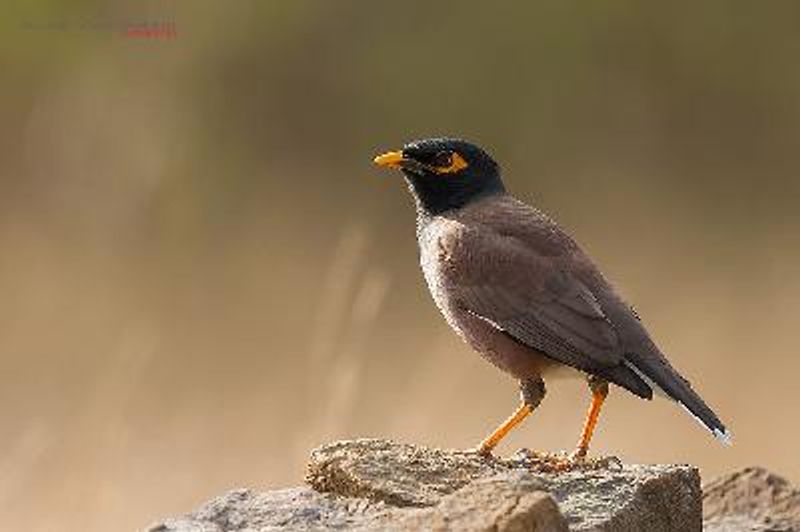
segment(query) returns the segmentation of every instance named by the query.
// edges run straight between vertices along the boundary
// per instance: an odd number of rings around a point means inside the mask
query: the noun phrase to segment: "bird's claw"
[[[474,447],[468,448],[463,449],[461,452],[467,455],[477,455],[484,458],[494,458],[493,449],[492,447],[488,447],[482,444]]]
[[[515,456],[516,461],[530,470],[538,472],[553,472],[557,473],[573,471],[579,469],[593,469],[622,468],[622,463],[616,456],[589,458],[585,451],[577,450],[569,454],[563,453],[550,453],[521,449]]]

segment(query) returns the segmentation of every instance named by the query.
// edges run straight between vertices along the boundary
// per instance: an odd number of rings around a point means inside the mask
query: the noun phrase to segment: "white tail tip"
[[[729,447],[733,445],[733,441],[732,434],[727,429],[723,432],[718,429],[714,429],[713,433],[716,439],[724,445]]]

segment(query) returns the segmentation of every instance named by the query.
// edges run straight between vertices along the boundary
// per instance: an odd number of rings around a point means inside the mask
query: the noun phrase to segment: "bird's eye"
[[[452,153],[448,151],[439,151],[435,156],[433,160],[433,166],[440,168],[445,168],[449,167],[452,163]]]
[[[468,163],[459,153],[451,151],[444,150],[435,154],[427,165],[432,172],[440,175],[457,173],[468,167]]]

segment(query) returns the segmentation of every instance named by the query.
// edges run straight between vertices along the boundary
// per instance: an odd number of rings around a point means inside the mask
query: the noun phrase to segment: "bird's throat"
[[[492,195],[505,193],[505,188],[499,178],[488,180],[475,181],[443,178],[435,180],[406,174],[406,180],[410,191],[415,201],[418,220],[428,218],[463,207],[475,201]]]

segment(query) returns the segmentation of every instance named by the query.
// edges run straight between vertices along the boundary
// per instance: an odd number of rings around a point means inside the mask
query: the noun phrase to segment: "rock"
[[[391,505],[424,507],[433,505],[444,495],[454,492],[477,478],[493,476],[497,472],[504,469],[474,452],[440,450],[376,439],[364,439],[352,441],[342,441],[326,445],[312,451],[305,480],[318,491],[336,493],[343,496],[360,497],[383,501]]]
[[[213,500],[195,512],[151,527],[151,532],[182,532],[263,531],[281,529],[416,530],[567,531],[701,531],[702,515],[699,474],[694,467],[677,465],[624,465],[610,461],[591,461],[571,471],[552,471],[547,458],[524,451],[509,459],[485,458],[472,452],[440,450],[382,440],[357,440],[332,443],[312,451],[306,479],[311,488],[296,488],[259,493],[241,489]]]
[[[549,494],[541,490],[539,483],[527,475],[506,474],[479,479],[448,495],[443,496],[433,507],[417,510],[400,510],[394,513],[399,519],[390,522],[399,530],[458,530],[520,532],[526,531],[549,532],[567,532],[568,526],[555,501]]]
[[[236,490],[210,501],[199,510],[181,518],[167,520],[150,528],[149,532],[199,532],[297,530],[448,530],[464,530],[510,532],[525,531],[548,532],[567,532],[567,525],[553,498],[525,479],[515,482],[508,478],[497,477],[479,480],[449,495],[440,498],[437,504],[421,509],[392,507],[380,502],[320,493],[308,488],[296,488],[259,493],[248,490]]]
[[[792,531],[800,531],[800,490],[794,488],[784,479],[762,468],[752,467],[723,476],[709,483],[704,486],[703,503],[705,530],[712,532],[767,531],[775,532]]]
[[[319,491],[380,501],[396,506],[430,506],[449,494],[478,479],[511,472],[517,473],[513,480],[506,476],[506,482],[519,482],[523,477],[554,497],[572,530],[652,531],[701,530],[701,503],[700,480],[697,469],[687,466],[663,465],[650,466],[632,465],[598,468],[590,463],[584,468],[566,472],[531,472],[528,454],[519,453],[510,459],[486,459],[472,452],[439,450],[381,440],[356,440],[329,444],[312,452],[307,478],[310,485]]]
[[[211,500],[198,510],[183,517],[168,520],[147,529],[152,532],[180,531],[185,532],[260,531],[274,530],[282,528],[310,530],[343,529],[373,522],[385,509],[383,505],[371,503],[367,500],[349,499],[319,493],[309,488],[293,488],[259,493],[246,489],[236,490]]]

